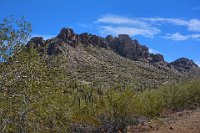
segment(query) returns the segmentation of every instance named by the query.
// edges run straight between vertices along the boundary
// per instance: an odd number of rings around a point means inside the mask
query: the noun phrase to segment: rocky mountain
[[[63,28],[57,36],[51,39],[45,40],[41,37],[35,37],[30,40],[27,46],[33,45],[40,53],[45,54],[51,56],[60,54],[61,55],[66,55],[68,60],[68,65],[73,75],[77,77],[81,81],[93,83],[96,82],[104,86],[107,86],[116,83],[128,83],[133,85],[142,86],[140,89],[147,86],[153,88],[164,83],[173,82],[193,76],[193,72],[198,73],[194,75],[199,77],[200,73],[199,67],[191,60],[184,58],[177,59],[176,61],[169,63],[165,61],[163,55],[150,53],[148,47],[142,45],[136,40],[132,40],[128,35],[124,34],[119,35],[118,37],[114,37],[110,35],[104,38],[94,35],[86,33],[78,34],[74,33],[73,29],[67,28]]]
[[[198,65],[194,63],[195,62],[186,58],[181,58],[179,59],[178,59],[170,63],[174,68],[175,69],[181,72],[185,72],[186,70],[186,72],[190,71],[194,69],[198,69]]]

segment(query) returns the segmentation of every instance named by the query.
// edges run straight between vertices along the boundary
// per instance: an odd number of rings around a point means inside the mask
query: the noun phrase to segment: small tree
[[[60,62],[62,61],[60,57],[56,57],[50,58],[41,56],[37,50],[31,46],[29,47],[25,46],[26,42],[30,35],[30,25],[23,19],[16,22],[12,17],[8,19],[5,19],[0,28],[0,33],[1,37],[0,42],[0,57],[5,61],[0,64],[0,132],[57,132],[66,132],[69,128],[67,110],[68,104],[64,104],[69,100],[63,93],[65,86],[66,79],[67,77],[65,73],[65,66],[66,62]]]
[[[24,17],[22,17],[18,20],[15,20],[11,15],[10,17],[3,19],[3,20],[0,24],[0,59],[5,62],[6,60],[7,62],[9,58],[17,52],[19,51],[21,46],[26,44],[29,38],[30,38],[30,34],[32,30],[31,29],[31,25],[30,23],[26,21]]]

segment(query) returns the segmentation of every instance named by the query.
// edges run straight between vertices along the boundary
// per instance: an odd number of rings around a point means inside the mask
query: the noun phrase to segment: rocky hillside
[[[71,29],[67,28],[63,28],[57,36],[50,39],[44,41],[42,37],[35,37],[31,39],[27,46],[33,45],[41,53],[50,56],[58,55],[58,54],[67,56],[69,70],[70,70],[73,76],[77,77],[81,82],[92,83],[99,86],[109,86],[118,83],[125,85],[126,84],[133,86],[137,89],[154,88],[162,84],[165,84],[171,82],[176,82],[182,79],[190,77],[199,76],[200,72],[199,68],[193,61],[186,58],[180,58],[173,62],[169,63],[165,61],[163,55],[150,53],[148,47],[141,45],[137,40],[133,40],[127,35],[123,34],[116,37],[109,35],[105,38],[90,34],[87,33],[77,34]]]

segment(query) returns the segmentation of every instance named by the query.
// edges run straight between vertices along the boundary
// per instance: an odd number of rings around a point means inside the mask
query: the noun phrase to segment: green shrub
[[[83,84],[73,77],[68,77],[69,73],[64,69],[66,62],[63,62],[60,57],[50,58],[44,59],[40,57],[36,50],[31,48],[29,51],[24,50],[16,54],[13,58],[11,62],[1,64],[0,75],[0,132],[74,132],[78,130],[80,132],[88,132],[88,126],[92,133],[93,132],[97,131],[98,127],[104,129],[108,128],[110,132],[116,132],[119,130],[125,130],[128,125],[135,124],[140,117],[145,117],[150,118],[157,117],[165,109],[170,109],[175,110],[198,106],[200,103],[200,80],[194,80],[177,84],[164,86],[156,90],[146,90],[142,92],[135,92],[134,89],[127,85],[115,84],[111,89],[100,88],[96,88],[90,85]]]
[[[165,108],[171,109],[174,110],[181,109],[196,105],[199,105],[200,101],[200,84],[199,80],[194,80],[184,83],[182,83],[174,85],[171,85],[165,86],[159,90],[160,95],[162,96],[165,104]]]

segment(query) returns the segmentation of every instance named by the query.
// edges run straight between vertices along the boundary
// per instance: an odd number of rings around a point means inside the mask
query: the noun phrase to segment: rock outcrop
[[[98,46],[106,48],[108,44],[105,40],[104,38],[94,35],[86,33],[83,33],[79,35],[80,39],[80,42],[85,46],[93,45],[94,46]]]
[[[43,37],[35,37],[31,38],[31,39],[28,44],[29,46],[29,44],[34,43],[36,47],[37,46],[43,46],[41,47],[45,46],[45,39],[44,41]]]
[[[195,62],[186,58],[181,58],[179,59],[178,59],[170,63],[174,69],[178,70],[179,72],[183,72],[192,71],[190,70],[194,69],[198,68],[198,65],[194,63]]]
[[[74,46],[79,43],[80,43],[80,39],[78,35],[74,33],[74,31],[72,29],[68,28],[62,28],[60,32],[56,38],[57,38],[67,43],[72,46]]]
[[[149,61],[153,64],[154,63],[160,62],[164,62],[164,58],[163,55],[159,54],[150,54],[151,60]]]
[[[43,37],[35,37],[31,38],[31,39],[28,43],[27,45],[28,49],[30,47],[36,48],[40,53],[44,53],[45,51],[46,44],[45,43],[45,39],[44,41]]]
[[[106,38],[107,42],[111,48],[112,49],[116,52],[120,54],[120,55],[133,60],[138,61],[143,61],[148,62],[150,55],[148,51],[148,49],[147,47],[140,44],[139,43],[137,40],[132,40],[129,36],[125,34],[122,34],[117,37],[107,36]]]
[[[73,30],[69,28],[63,28],[58,35],[54,38],[49,39],[45,41],[42,37],[35,37],[31,39],[27,46],[30,46],[31,44],[41,52],[47,51],[48,56],[49,55],[55,55],[65,53],[67,52],[69,46],[74,47],[82,45],[82,46],[86,47],[91,46],[100,47],[112,50],[113,51],[124,57],[128,58],[135,61],[139,61],[153,65],[160,69],[162,69],[165,67],[172,69],[175,69],[180,72],[187,71],[189,71],[193,69],[198,67],[193,61],[185,58],[181,58],[171,63],[167,63],[164,59],[163,55],[150,53],[148,47],[145,46],[140,44],[137,40],[132,40],[129,35],[123,34],[117,36],[119,37],[114,37],[110,35],[109,35],[105,38],[99,37],[99,36],[86,33],[79,34],[75,34]]]

